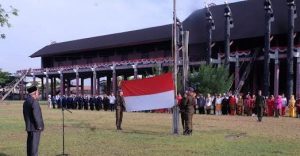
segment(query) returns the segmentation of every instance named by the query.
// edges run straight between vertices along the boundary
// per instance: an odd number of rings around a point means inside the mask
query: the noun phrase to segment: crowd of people
[[[230,93],[224,94],[213,94],[215,95],[208,94],[205,96],[202,94],[193,92],[195,93],[193,108],[194,114],[224,115],[234,115],[249,116],[253,116],[257,115],[257,110],[255,106],[256,95],[250,95],[250,93],[243,96],[242,95],[236,96]],[[94,110],[114,111],[116,107],[116,98],[112,92],[110,95],[105,94],[101,95],[92,96],[88,95],[81,96],[71,95],[70,96],[64,95],[62,96],[58,95],[51,97],[51,95],[48,96],[48,104],[50,108],[60,108],[63,106],[68,109],[89,110],[93,111]],[[264,116],[275,117],[285,116],[294,117],[300,118],[300,99],[295,100],[294,95],[291,96],[288,104],[288,101],[284,94],[276,96],[275,98],[272,94],[268,97],[264,97],[264,106],[263,114]],[[188,96],[188,90],[183,96],[179,93],[177,96],[177,101],[182,111],[182,99]],[[146,112],[171,112],[170,109],[159,109],[161,110],[143,111]]]
[[[249,93],[243,96],[241,95],[237,96],[230,93],[230,92],[226,94],[218,94],[212,95],[208,94],[205,96],[202,94],[198,93],[194,99],[195,100],[194,111],[195,115],[196,114],[223,115],[227,115],[256,116],[257,114],[257,107],[255,107],[255,103],[257,96]],[[275,97],[272,95],[268,97],[263,97],[263,116],[276,117],[284,116],[295,117],[300,118],[300,99],[295,100],[294,95],[290,96],[289,103],[284,94]],[[186,92],[183,96],[179,93],[177,96],[177,99],[179,106],[184,102],[181,100],[188,96]]]
[[[71,96],[64,95],[62,96],[58,95],[51,97],[51,95],[48,95],[48,104],[49,108],[62,108],[84,110],[89,110],[93,111],[95,110],[99,111],[103,109],[103,110],[108,111],[114,111],[116,106],[116,98],[113,93],[109,95],[104,94],[103,96],[98,95],[94,96],[91,96],[87,95],[83,96],[69,95]]]

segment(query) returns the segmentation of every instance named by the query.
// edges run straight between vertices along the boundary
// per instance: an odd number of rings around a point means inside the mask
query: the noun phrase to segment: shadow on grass
[[[1,153],[0,152],[0,156],[9,156],[7,154]]]

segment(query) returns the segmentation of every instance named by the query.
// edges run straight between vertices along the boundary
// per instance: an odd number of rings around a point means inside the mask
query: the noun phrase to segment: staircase
[[[19,77],[17,78],[6,86],[5,85],[4,89],[7,90],[9,91],[7,92],[6,93],[2,98],[0,102],[3,102],[6,98],[19,84],[26,76],[27,75],[31,72],[31,68],[29,69],[22,74],[21,77]]]
[[[251,71],[253,65],[259,52],[260,51],[256,51],[252,54],[254,55],[252,56],[250,61],[245,70],[239,82],[237,87],[236,87],[234,91],[234,95],[235,95],[239,94],[244,84],[245,80],[247,80],[248,77]]]

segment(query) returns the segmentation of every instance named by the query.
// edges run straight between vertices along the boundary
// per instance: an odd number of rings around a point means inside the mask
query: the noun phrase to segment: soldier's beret
[[[33,92],[37,91],[37,87],[36,86],[32,86],[28,88],[27,91],[29,94]]]

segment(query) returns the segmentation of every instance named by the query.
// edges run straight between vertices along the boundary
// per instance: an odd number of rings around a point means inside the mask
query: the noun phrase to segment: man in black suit
[[[40,140],[40,135],[41,133],[44,129],[44,124],[41,110],[40,106],[38,102],[39,96],[39,91],[36,89],[38,88],[34,86],[27,89],[29,95],[28,96],[23,105],[23,114],[25,122],[26,130],[28,135],[27,140],[27,156],[38,156],[38,148]]]

